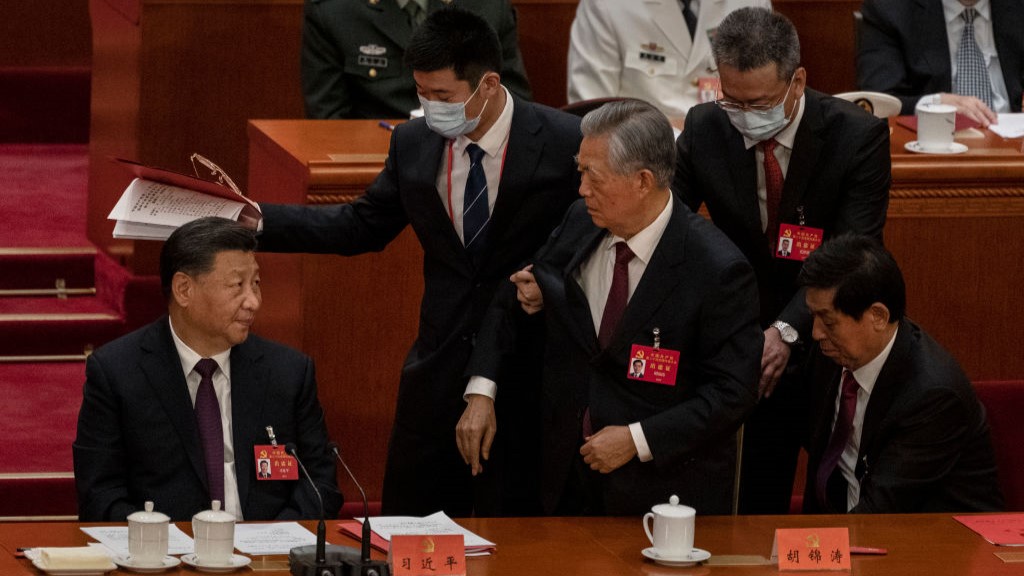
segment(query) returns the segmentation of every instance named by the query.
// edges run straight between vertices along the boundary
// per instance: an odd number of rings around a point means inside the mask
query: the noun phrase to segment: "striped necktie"
[[[476,143],[471,143],[466,147],[466,151],[470,158],[470,169],[468,174],[464,196],[463,221],[463,235],[465,248],[475,257],[480,257],[486,238],[486,229],[490,218],[488,202],[488,188],[486,176],[482,163],[485,152]]]

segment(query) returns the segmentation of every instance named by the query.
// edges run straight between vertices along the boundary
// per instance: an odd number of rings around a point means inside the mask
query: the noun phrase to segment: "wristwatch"
[[[792,344],[796,343],[799,337],[797,330],[787,323],[782,321],[775,321],[771,326],[777,329],[780,333],[783,342],[787,344]]]

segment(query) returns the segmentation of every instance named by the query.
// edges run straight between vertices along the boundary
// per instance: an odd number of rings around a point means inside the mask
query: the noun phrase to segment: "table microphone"
[[[330,441],[328,448],[335,456],[359,491],[363,501],[364,511],[362,527],[362,535],[360,563],[358,567],[358,576],[390,576],[389,565],[385,562],[371,560],[370,554],[371,538],[371,531],[368,502],[365,492],[341,456],[338,444]]]
[[[303,474],[309,482],[318,500],[320,509],[320,517],[318,522],[315,546],[301,546],[292,548],[289,553],[290,572],[295,576],[345,576],[351,572],[342,569],[345,565],[340,557],[350,550],[346,549],[337,551],[332,550],[331,560],[327,560],[326,547],[326,533],[325,516],[322,497],[320,492],[298,455],[295,444],[289,442],[285,448],[287,453],[294,457]],[[332,546],[332,548],[345,548]]]

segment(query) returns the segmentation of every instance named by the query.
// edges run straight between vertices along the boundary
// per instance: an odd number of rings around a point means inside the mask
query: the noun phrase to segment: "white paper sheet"
[[[102,544],[119,556],[129,556],[128,531],[128,526],[106,526],[104,527],[81,527],[82,531]],[[176,555],[193,553],[195,548],[193,539],[183,532],[176,525],[172,524],[169,526],[168,555]]]
[[[495,544],[464,528],[447,516],[442,510],[427,517],[391,516],[370,517],[371,529],[383,538],[389,541],[394,534],[414,534],[418,535],[441,534],[462,534],[464,538],[464,544],[467,549],[476,548],[494,548]],[[355,518],[362,523],[362,518]]]
[[[989,126],[989,130],[1005,138],[1017,138],[1024,137],[1024,113],[1000,113],[998,116],[998,123]]]
[[[279,522],[264,524],[236,524],[234,539],[235,547],[244,554],[259,555],[288,554],[292,547],[316,544],[316,535],[296,522]]]

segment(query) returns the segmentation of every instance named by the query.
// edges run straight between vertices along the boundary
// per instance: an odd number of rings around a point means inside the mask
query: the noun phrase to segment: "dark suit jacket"
[[[483,253],[476,264],[465,249],[449,219],[435,184],[446,140],[429,129],[421,118],[401,125],[394,131],[385,168],[361,198],[351,204],[321,207],[263,205],[264,230],[260,237],[261,250],[353,254],[381,250],[408,225],[412,226],[424,251],[424,290],[417,337],[403,368],[383,494],[385,514],[430,514],[445,506],[448,514],[469,514],[471,510],[452,507],[448,497],[461,500],[471,497],[470,475],[457,450],[453,430],[464,409],[465,371],[482,317],[498,286],[542,245],[577,195],[579,178],[573,158],[580,144],[579,118],[516,98],[505,163]],[[512,364],[535,382],[540,378],[529,362]]]
[[[410,111],[420,107],[411,70],[404,63],[405,50],[412,33],[407,14],[394,0],[305,0],[302,39],[301,72],[307,117],[321,119],[344,118],[407,118]],[[508,0],[455,0],[450,4],[476,12],[495,29],[501,42],[503,57],[502,80],[512,93],[524,99],[533,99],[518,45],[516,15]],[[428,0],[428,13],[448,5],[443,0]]]
[[[730,241],[703,218],[692,213],[676,199],[671,219],[634,293],[609,347],[601,352],[586,297],[573,275],[607,232],[594,225],[582,200],[573,205],[561,226],[536,256],[533,271],[542,291],[548,339],[544,363],[543,410],[544,453],[542,479],[545,513],[552,513],[562,497],[574,460],[579,457],[582,411],[589,406],[593,429],[640,422],[654,459],[644,464],[636,458],[601,479],[605,512],[613,515],[640,514],[675,494],[702,514],[729,514],[735,466],[735,431],[755,402],[763,336],[757,325],[756,286],[750,266]],[[510,339],[515,338],[512,316],[519,313],[514,290],[507,288],[494,300],[471,370],[493,378]],[[631,344],[653,346],[653,328],[660,328],[661,348],[682,352],[676,386],[629,380]],[[506,388],[499,382],[499,402]]]
[[[863,23],[859,50],[857,56],[857,84],[860,89],[883,92],[899,97],[902,102],[901,115],[914,114],[916,102],[924,95],[952,91],[952,77],[948,35],[941,0],[865,0],[862,7]],[[990,0],[994,39],[1012,111],[1020,113],[1024,78],[1024,0]]]
[[[898,513],[992,511],[1002,510],[1004,505],[997,480],[997,471],[984,409],[956,360],[913,322],[905,319],[900,322],[895,342],[873,388],[865,414],[856,473],[861,483],[859,501],[851,513]],[[814,477],[831,433],[841,368],[815,348],[808,365],[808,376],[811,382],[812,408],[808,443],[809,463],[804,499],[804,512],[819,512]]]
[[[886,123],[866,113],[856,105],[807,89],[804,115],[798,128],[782,195],[779,217],[782,223],[798,224],[798,211],[801,207],[807,226],[824,229],[825,239],[846,232],[855,232],[881,238],[885,221],[891,177],[888,127]],[[730,123],[725,112],[711,102],[693,107],[686,117],[685,128],[677,143],[679,153],[673,189],[693,211],[705,204],[712,220],[740,249],[754,267],[761,296],[761,324],[764,329],[778,318],[798,329],[802,339],[810,340],[811,318],[795,281],[803,262],[776,258],[761,229],[757,196],[757,169],[754,149],[745,150],[743,138]]]
[[[153,500],[157,509],[176,521],[187,521],[196,513],[210,508],[201,444],[189,392],[166,317],[97,349],[87,360],[84,394],[73,451],[80,520],[87,521],[124,521],[129,513],[142,509],[145,501]],[[265,427],[272,425],[279,442],[292,442],[323,495],[325,512],[332,517],[342,505],[334,461],[327,449],[328,441],[323,412],[318,400],[313,363],[306,355],[252,335],[231,350],[231,399],[233,446],[240,502],[245,520],[308,519],[320,518],[320,505],[307,481],[257,481],[253,445],[269,443]]]

